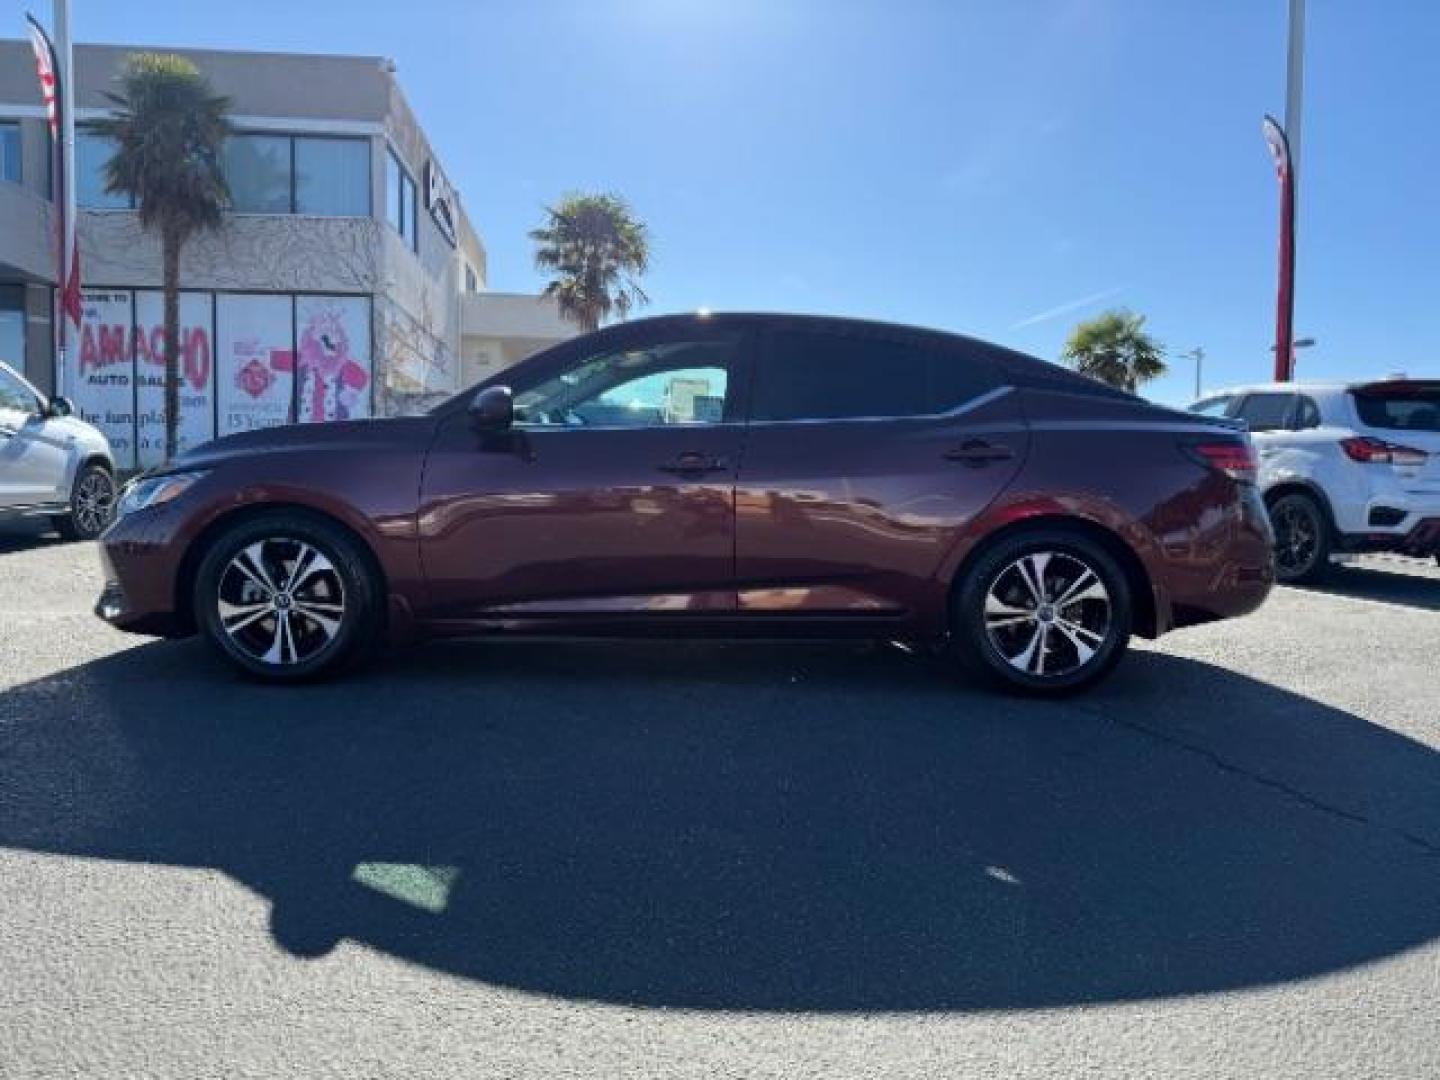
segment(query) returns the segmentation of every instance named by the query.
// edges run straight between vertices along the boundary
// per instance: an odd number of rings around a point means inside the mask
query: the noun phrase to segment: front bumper
[[[112,626],[128,632],[165,637],[187,636],[195,629],[177,600],[182,546],[178,539],[182,519],[164,506],[118,519],[101,535],[98,548],[105,584],[93,612]]]

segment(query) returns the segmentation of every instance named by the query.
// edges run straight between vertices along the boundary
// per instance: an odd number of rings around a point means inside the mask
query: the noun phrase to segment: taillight
[[[1223,473],[1238,481],[1254,483],[1258,473],[1258,460],[1253,445],[1247,441],[1205,441],[1186,444],[1184,448],[1192,458],[1205,465]]]
[[[1355,461],[1370,464],[1388,464],[1410,466],[1424,465],[1428,456],[1425,451],[1384,441],[1375,437],[1361,436],[1342,439],[1340,445],[1349,458]]]

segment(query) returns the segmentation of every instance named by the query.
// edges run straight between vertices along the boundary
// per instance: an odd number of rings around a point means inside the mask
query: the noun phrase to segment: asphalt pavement
[[[1418,1077],[1440,1075],[1440,572],[1433,564],[1376,558],[1340,572],[1325,590],[1279,590],[1259,614],[1142,643],[1103,688],[1061,704],[1002,697],[973,686],[934,659],[885,646],[453,643],[404,650],[346,681],[281,690],[238,680],[197,641],[166,643],[120,635],[89,614],[100,583],[94,548],[12,528],[0,535],[0,1077],[918,1076]]]

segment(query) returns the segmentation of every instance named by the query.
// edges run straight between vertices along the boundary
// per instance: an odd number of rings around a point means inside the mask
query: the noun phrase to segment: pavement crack
[[[1273,776],[1250,769],[1227,759],[1208,747],[1082,703],[1079,710],[1169,745],[1203,757],[1218,769],[1245,779],[1319,812],[1356,824],[1390,833],[1429,856],[1440,856],[1440,843],[1402,828],[1331,803]]]

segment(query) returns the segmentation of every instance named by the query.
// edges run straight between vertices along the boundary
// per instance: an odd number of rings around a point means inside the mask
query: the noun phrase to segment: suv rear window
[[[1370,388],[1352,392],[1361,421],[1368,427],[1397,430],[1440,432],[1440,385],[1423,387]]]

